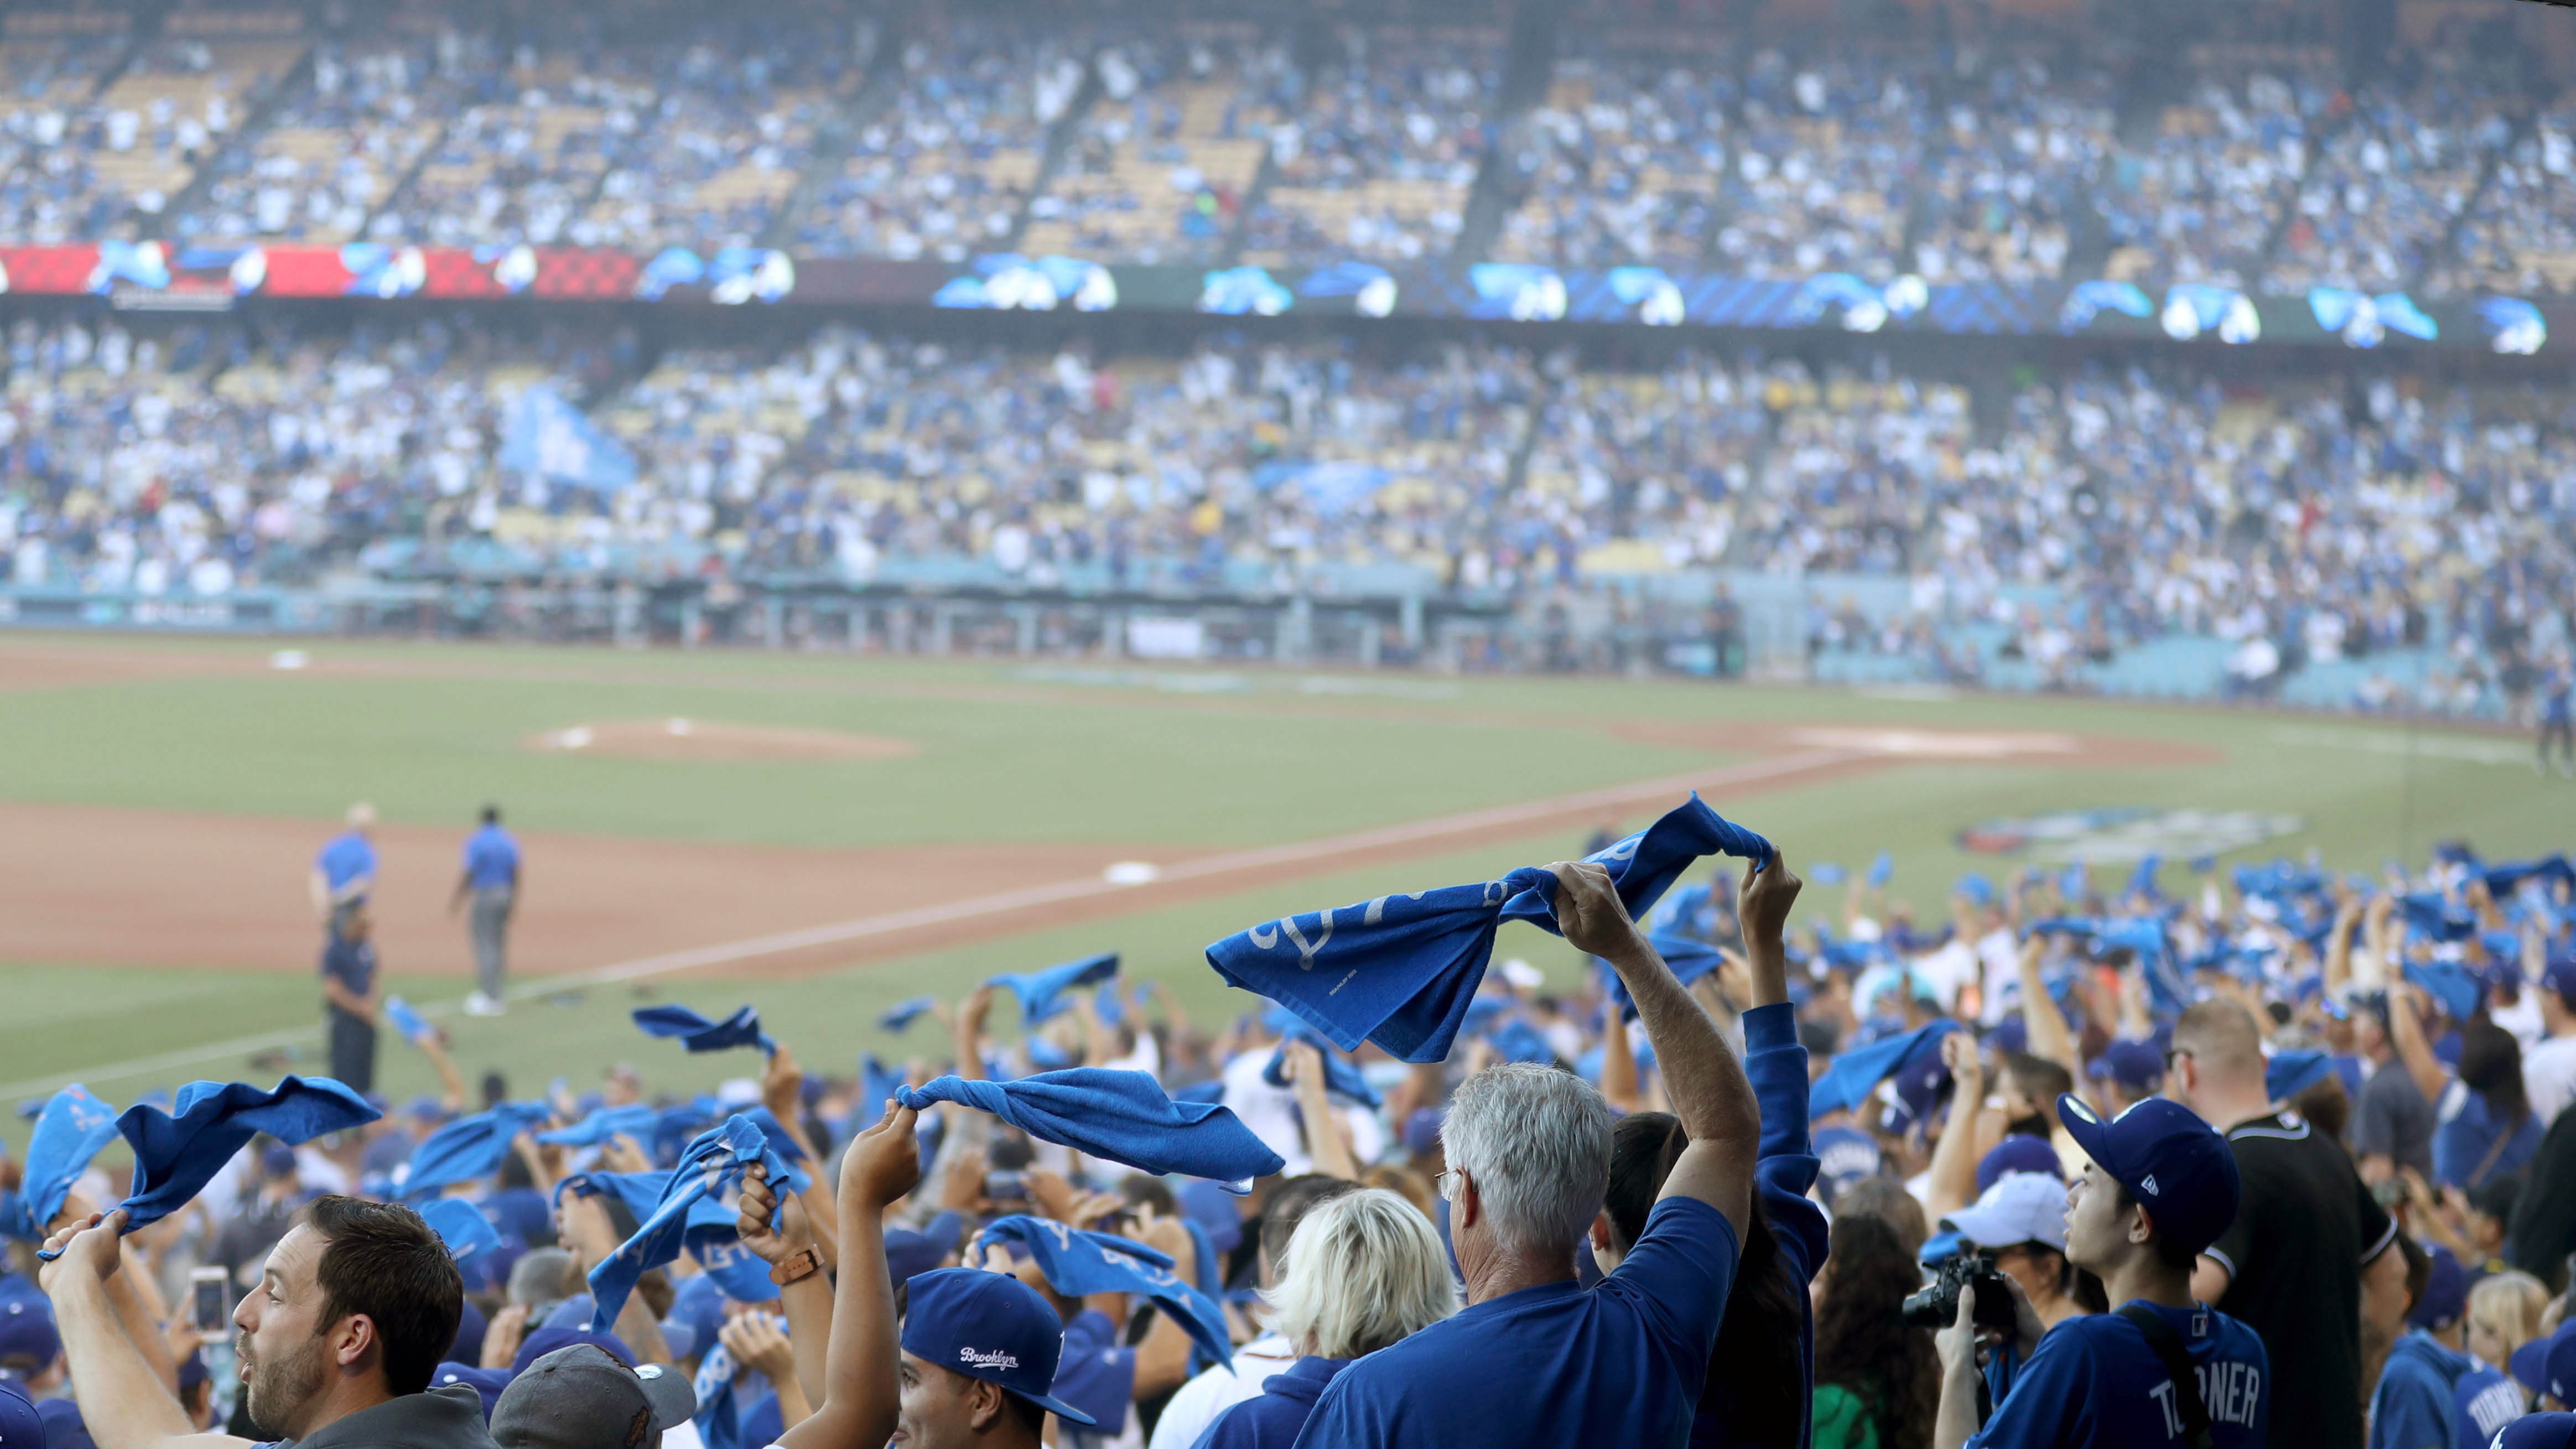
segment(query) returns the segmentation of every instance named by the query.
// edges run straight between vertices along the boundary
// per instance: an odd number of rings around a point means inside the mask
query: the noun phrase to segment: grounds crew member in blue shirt
[[[506,959],[506,929],[516,902],[521,876],[521,851],[516,839],[501,827],[499,807],[487,805],[480,814],[480,827],[466,840],[462,869],[450,902],[451,915],[471,902],[470,930],[477,972],[477,987],[464,1002],[464,1011],[475,1016],[498,1016],[506,1009],[502,998]]]
[[[1711,1021],[1634,926],[1601,865],[1557,863],[1557,921],[1569,945],[1610,962],[1636,1003],[1688,1142],[1667,1174],[1643,1233],[1616,1268],[1589,1292],[1578,1285],[1572,1254],[1605,1202],[1612,1148],[1612,1119],[1605,1099],[1577,1076],[1536,1064],[1503,1064],[1473,1074],[1458,1088],[1440,1130],[1448,1165],[1437,1186],[1451,1206],[1452,1241],[1470,1307],[1351,1364],[1329,1383],[1296,1442],[1297,1449],[1418,1449],[1601,1446],[1672,1449],[1689,1435],[1732,1282],[1751,1199],[1762,1123],[1747,1077]],[[1741,915],[1757,977],[1783,953],[1783,926],[1801,883],[1778,860],[1744,878]]]
[[[1956,1322],[1938,1335],[1942,1380],[1934,1449],[2167,1449],[2258,1449],[2267,1433],[2267,1353],[2254,1331],[2192,1299],[2189,1280],[2197,1257],[2234,1220],[2240,1195],[2236,1163],[2224,1137],[2184,1107],[2159,1097],[2138,1103],[2107,1122],[2071,1095],[2059,1100],[2063,1127],[2092,1161],[2068,1191],[2066,1257],[2102,1278],[2116,1311],[2072,1319],[2045,1333],[2017,1286],[2012,1286],[2021,1364],[1987,1422],[1978,1427],[1978,1331],[1972,1320],[1975,1289],[1962,1290]]]
[[[363,802],[351,805],[345,816],[346,830],[326,843],[315,859],[308,882],[315,914],[327,921],[341,906],[364,900],[371,894],[377,871],[377,856],[371,839],[376,820],[373,805]]]

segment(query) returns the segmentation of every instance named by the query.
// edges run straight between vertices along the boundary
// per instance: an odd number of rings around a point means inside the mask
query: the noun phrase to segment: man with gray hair
[[[1349,1445],[1388,1449],[1441,1446],[1681,1445],[1689,1434],[1735,1272],[1757,1157],[1760,1110],[1746,1077],[1713,1023],[1639,932],[1601,865],[1558,863],[1557,923],[1571,946],[1609,961],[1634,1000],[1689,1143],[1672,1167],[1637,1245],[1592,1292],[1579,1287],[1573,1253],[1605,1201],[1612,1149],[1612,1114],[1601,1094],[1578,1078],[1550,1067],[1514,1063],[1475,1073],[1456,1092],[1441,1130],[1447,1163],[1438,1188],[1451,1205],[1451,1236],[1470,1307],[1354,1363],[1331,1381],[1296,1442],[1299,1449]],[[1739,913],[1756,970],[1782,956],[1784,923],[1801,884],[1778,860],[1745,873]]]

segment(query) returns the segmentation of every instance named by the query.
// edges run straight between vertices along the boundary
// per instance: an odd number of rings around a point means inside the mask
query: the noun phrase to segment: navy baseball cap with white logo
[[[1095,1426],[1094,1417],[1051,1396],[1063,1344],[1063,1323],[1052,1306],[1033,1290],[1010,1275],[977,1269],[950,1268],[922,1274],[908,1280],[906,1317],[901,1338],[901,1350],[931,1364],[993,1383],[1079,1426]]]
[[[2062,1124],[2081,1149],[2145,1208],[2159,1237],[2197,1253],[2216,1241],[2232,1223],[2239,1205],[2240,1183],[2237,1166],[2225,1138],[2187,1108],[2164,1098],[2146,1098],[2107,1121],[2070,1093],[2058,1099]]]

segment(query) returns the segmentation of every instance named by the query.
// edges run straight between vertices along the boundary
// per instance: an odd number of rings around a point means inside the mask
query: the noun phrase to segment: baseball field
[[[860,1053],[906,1054],[873,1020],[891,1002],[1108,949],[1210,1023],[1252,1006],[1201,961],[1204,943],[1265,918],[1572,856],[1598,826],[1634,830],[1697,787],[1715,808],[1779,840],[1794,866],[1894,857],[1891,894],[1933,919],[1963,872],[2000,877],[2076,855],[2126,875],[2141,851],[2161,854],[2167,890],[2190,889],[2192,857],[2305,856],[2363,871],[2462,835],[2493,857],[2569,846],[2576,784],[2534,778],[2520,737],[2208,707],[1638,681],[1365,675],[1081,664],[0,633],[0,1102],[82,1081],[119,1105],[154,1087],[319,1069],[318,927],[304,893],[308,862],[356,800],[379,810],[378,945],[393,990],[448,1027],[466,1074],[562,1072],[586,1082],[612,1061],[637,1061],[658,1085],[692,1088],[753,1065],[643,1039],[626,1014],[643,1001],[678,1000],[717,1015],[750,1000],[810,1069],[846,1074]],[[508,1016],[463,1017],[472,964],[464,924],[446,911],[462,841],[483,805],[498,804],[527,852]],[[1500,946],[1570,986],[1582,964],[1554,937],[1512,926]],[[389,1036],[379,1085],[397,1097],[433,1085],[425,1059]],[[1801,913],[1826,915],[1842,892],[1818,886]]]

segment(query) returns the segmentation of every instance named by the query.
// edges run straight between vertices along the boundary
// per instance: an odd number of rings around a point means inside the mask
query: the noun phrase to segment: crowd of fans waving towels
[[[1838,921],[1789,932],[1802,883],[1772,845],[1693,800],[1582,861],[1263,923],[1207,949],[1214,970],[1276,1005],[1210,1039],[1166,992],[1125,992],[1108,955],[896,1007],[889,1030],[935,1015],[953,1034],[953,1073],[863,1063],[855,1083],[808,1077],[748,1007],[719,1022],[674,1005],[638,1010],[637,1025],[695,1051],[762,1050],[766,1071],[698,1101],[650,1100],[623,1066],[594,1094],[512,1102],[496,1079],[473,1114],[441,1034],[393,1012],[448,1085],[397,1114],[330,1079],[192,1086],[121,1114],[76,1085],[43,1104],[25,1162],[6,1164],[0,1214],[21,1271],[0,1277],[0,1444],[131,1449],[174,1439],[459,1449],[797,1449],[1419,1445],[2138,1446],[2533,1449],[2576,1444],[2576,1329],[2561,1328],[2576,1202],[2576,876],[2564,858],[2490,865],[2459,845],[2372,881],[2282,862],[2205,876],[2197,901],[2164,896],[2153,860],[2111,895],[2084,869],[1961,882],[1938,934],[1886,903],[1887,860],[1854,879]],[[1504,920],[1558,932],[1600,968],[1580,997],[1552,998],[1519,961],[1487,971]],[[121,1132],[136,1163],[122,1202],[90,1160]],[[198,1321],[179,1288],[216,1280],[231,1323]],[[1016,1043],[988,1034],[989,1007],[1007,991],[1029,1028]]]

